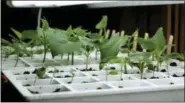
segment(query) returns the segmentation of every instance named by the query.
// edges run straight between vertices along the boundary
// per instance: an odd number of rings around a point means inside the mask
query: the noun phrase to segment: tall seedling
[[[48,29],[49,31],[49,25],[47,21],[43,19],[42,20],[42,28],[38,27],[37,26],[37,31],[38,37],[40,41],[42,44],[43,46],[44,44],[44,56],[42,62],[42,67],[37,69],[35,69],[36,74],[37,76],[36,78],[35,76],[34,86],[36,82],[36,80],[37,77],[40,79],[42,79],[45,74],[46,70],[45,63],[46,58],[46,54],[49,49],[48,44],[47,36],[46,33]]]
[[[10,53],[8,50],[7,54],[8,53],[7,55],[9,56],[9,54],[14,53],[16,54],[16,62],[14,66],[15,67],[16,67],[19,59],[18,60],[19,56],[23,56],[24,54],[29,55],[29,53],[26,49],[26,47],[27,47],[29,43],[27,43],[23,42],[22,38],[22,34],[18,31],[12,28],[11,29],[17,37],[17,38],[12,35],[10,35],[12,38],[12,43],[6,40],[1,38],[2,42],[2,43],[7,44],[10,48],[8,49],[12,48],[11,49]]]
[[[104,65],[106,65],[106,63],[113,58],[115,58],[119,52],[120,46],[125,44],[128,38],[128,36],[124,36],[120,37],[119,35],[114,36],[109,39],[110,38],[105,38],[105,35],[97,35],[96,39],[94,41],[96,42],[94,42],[97,47],[99,48],[100,52],[100,64],[99,66],[100,70],[103,69]],[[97,24],[96,28],[104,30],[104,34],[105,33],[107,24],[107,16],[103,16],[101,21]],[[108,71],[106,68],[106,81],[107,79]]]
[[[126,41],[125,45],[122,45],[120,49],[120,50],[122,53],[126,53],[128,55],[125,57],[123,57],[121,61],[119,61],[122,65],[121,64],[121,68],[124,67],[125,74],[127,74],[127,68],[126,64],[129,64],[132,68],[132,62],[130,61],[130,57],[129,57],[132,52],[134,52],[132,48],[133,42],[131,41],[136,34],[138,34],[138,30],[137,30],[131,35],[133,36],[128,36],[128,40]]]
[[[114,57],[116,58],[112,58],[109,62],[110,63],[121,63],[121,67],[120,72],[121,73],[120,76],[120,80],[123,80],[122,76],[123,70],[123,68],[126,75],[127,73],[127,64],[130,64],[130,58],[126,57],[125,58],[119,57]]]
[[[88,32],[80,27],[79,27],[72,29],[72,26],[69,26],[67,30],[67,34],[65,35],[67,35],[67,39],[70,41],[75,42],[79,42],[83,44],[83,41],[82,43],[80,38],[87,38],[85,37],[88,33]],[[74,52],[70,53],[68,53],[68,62],[69,60],[69,55],[71,54],[72,59],[71,62],[73,66],[74,62]]]
[[[149,66],[147,65],[149,61],[150,53],[146,52],[134,52],[136,53],[131,53],[130,55],[131,61],[135,62],[136,64],[137,62],[137,65],[140,71],[141,79],[143,78],[144,67],[145,68]]]
[[[156,32],[154,36],[152,38],[148,39],[139,38],[139,39],[138,41],[142,48],[148,50],[151,54],[153,59],[154,58],[157,62],[157,70],[158,72],[159,68],[163,61],[161,60],[163,59],[161,59],[165,52],[165,51],[169,45],[166,44],[166,40],[163,34],[163,29],[161,26]]]
[[[169,72],[169,64],[168,66],[170,59],[175,59],[179,57],[181,55],[178,53],[173,52],[173,53],[163,55],[162,57],[161,55],[161,61],[164,61],[166,64],[166,66],[168,74],[168,79],[170,77]]]
[[[102,15],[102,18],[99,22],[95,27],[95,28],[99,30],[99,33],[97,34],[102,35],[105,37],[106,35],[106,30],[108,18],[105,14],[103,17]],[[95,60],[97,60],[97,57],[99,49],[96,45],[95,48],[96,46],[95,56]]]

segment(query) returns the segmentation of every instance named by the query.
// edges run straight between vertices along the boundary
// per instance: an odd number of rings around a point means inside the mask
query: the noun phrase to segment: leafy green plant
[[[121,67],[120,72],[121,72],[120,76],[120,80],[123,80],[122,76],[123,70],[123,68],[126,75],[127,73],[127,64],[130,64],[131,66],[131,62],[129,57],[123,57],[125,58],[119,57],[114,57],[116,58],[112,58],[109,62],[110,63],[120,63],[121,65]]]
[[[85,69],[88,70],[89,58],[90,55],[94,48],[93,47],[93,46],[86,45],[82,47],[82,51],[83,53],[86,57],[86,63],[85,61],[86,66]]]
[[[103,31],[104,35],[103,33],[103,37],[107,36],[106,35],[106,30],[108,19],[108,18],[105,14],[103,17],[102,15],[102,19],[98,22],[100,23],[96,24],[95,28],[99,30],[99,35],[101,36]],[[95,56],[95,60],[97,60],[97,55],[99,54],[97,54],[99,50],[98,46],[96,44],[95,49],[96,47]],[[100,38],[101,38],[101,37],[100,36]]]
[[[136,53],[131,53],[130,55],[131,61],[137,63],[137,65],[140,71],[141,79],[143,78],[143,74],[144,68],[145,68],[149,65],[147,65],[149,61],[149,58],[151,54],[147,52],[134,52]]]
[[[133,40],[135,35],[138,34],[138,30],[137,30],[130,36],[128,36],[128,40],[126,41],[125,45],[122,45],[120,49],[120,52],[125,53],[127,53],[128,57],[130,53],[134,52],[132,48],[133,43],[132,39]]]
[[[156,32],[154,36],[152,38],[148,39],[139,38],[139,39],[138,41],[142,48],[148,50],[150,53],[151,51],[152,56],[152,60],[154,60],[154,58],[157,62],[157,72],[159,69],[159,67],[163,61],[162,61],[161,57],[164,55],[165,51],[169,45],[166,44],[166,40],[163,34],[163,29],[161,26]]]
[[[100,62],[99,66],[100,70],[103,69],[103,68],[108,62],[110,60],[115,57],[116,57],[119,52],[120,46],[125,44],[128,39],[128,36],[123,36],[121,37],[117,35],[118,36],[114,36],[110,38],[105,38],[105,35],[100,35],[102,34],[97,34],[89,38],[93,39],[92,40],[95,46],[96,49],[97,47],[100,51]],[[96,25],[96,29],[103,30],[104,30],[104,33],[106,34],[107,18],[107,16],[103,16],[101,21]],[[108,71],[106,74],[106,78],[108,74]],[[106,69],[107,72],[108,70]]]
[[[147,62],[149,63],[147,65],[149,71],[150,69],[153,73],[153,77],[155,77],[154,73],[156,68],[158,67],[154,64],[153,64],[151,60]]]
[[[82,42],[80,38],[85,38],[85,35],[86,37],[89,33],[85,30],[80,27],[79,27],[72,29],[72,26],[70,25],[67,30],[67,34],[66,32],[67,38],[68,40],[74,42],[79,42],[83,44],[83,40]],[[70,53],[68,53],[68,57],[67,61],[69,62],[69,57],[71,53],[72,61],[71,59],[72,66],[74,63],[73,64],[74,60],[73,57],[74,59],[74,52]]]
[[[42,63],[44,65],[46,59],[46,55],[48,48],[49,50],[48,42],[48,38],[46,34],[47,30],[49,29],[49,25],[47,21],[43,19],[42,20],[42,28],[37,28],[38,35],[42,44],[44,45],[44,55]]]
[[[36,74],[34,82],[34,86],[35,84],[38,76],[39,79],[43,79],[44,76],[46,71],[46,68],[42,66],[41,68],[35,69]]]
[[[16,67],[19,59],[19,56],[22,56],[26,54],[27,55],[28,55],[31,53],[27,51],[26,48],[29,43],[26,43],[22,41],[22,34],[18,31],[12,28],[11,29],[17,37],[17,38],[12,35],[9,36],[12,37],[12,42],[7,41],[7,40],[1,38],[3,44],[4,44],[8,45],[8,49],[7,47],[5,53],[5,58],[6,58],[10,55],[14,53],[16,54],[16,62],[14,66],[15,67]]]
[[[175,59],[179,57],[180,55],[181,54],[177,53],[173,52],[175,53],[166,54],[160,58],[163,60],[161,61],[165,61],[167,70],[168,72],[168,78],[170,76],[169,73],[169,67],[168,66],[170,58],[171,59]]]
[[[2,49],[2,54],[4,54],[4,61],[6,61],[6,60],[10,55],[15,54],[15,51],[13,47],[9,46],[3,46]],[[5,41],[0,40],[3,42]]]

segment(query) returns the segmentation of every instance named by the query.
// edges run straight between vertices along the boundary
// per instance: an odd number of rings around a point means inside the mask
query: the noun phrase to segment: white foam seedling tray
[[[44,79],[40,79],[32,72],[36,69],[32,67],[13,70],[3,70],[3,73],[7,76],[10,81],[24,97],[28,101],[40,101],[45,102],[43,101],[52,102],[71,101],[76,102],[91,101],[131,101],[184,101],[184,79],[181,77],[174,78],[172,77],[168,78],[152,79],[141,79],[135,76],[139,74],[122,74],[123,81],[120,80],[120,75],[108,75],[108,80],[106,80],[105,70],[98,71],[98,64],[93,64],[89,66],[97,71],[79,71],[84,68],[84,65],[64,66],[48,67],[47,71]],[[58,72],[52,73],[48,72],[56,69],[57,67]],[[76,75],[71,78],[71,70]],[[158,75],[166,76],[166,73],[158,73]],[[97,76],[92,76],[92,74],[100,74]],[[55,78],[55,76],[61,76],[61,78]],[[145,75],[150,77],[150,73]],[[67,78],[66,75],[70,75]],[[35,78],[37,78],[36,83]],[[35,82],[35,86],[34,83]]]

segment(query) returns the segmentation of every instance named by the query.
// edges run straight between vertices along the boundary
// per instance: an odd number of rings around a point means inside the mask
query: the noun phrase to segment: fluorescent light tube
[[[10,1],[12,2],[12,6],[17,7],[32,7],[30,6],[37,7],[50,7],[59,6],[57,7],[64,6],[76,5],[87,4],[102,3],[107,2],[113,2],[111,1]]]

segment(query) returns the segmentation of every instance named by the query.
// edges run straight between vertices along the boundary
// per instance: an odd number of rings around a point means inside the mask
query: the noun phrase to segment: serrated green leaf
[[[44,31],[49,29],[49,25],[47,20],[43,19],[41,19],[42,23],[42,28]]]
[[[110,38],[111,39],[104,42],[100,45],[101,62],[101,63],[105,63],[109,61],[111,59],[115,57],[116,57],[119,52],[120,46],[125,44],[128,38],[127,36],[119,37],[121,36],[112,36],[114,37]],[[102,69],[101,67],[100,69]]]
[[[22,36],[21,32],[18,31],[13,28],[11,28],[11,29],[18,38],[21,39],[22,37]]]
[[[39,39],[38,35],[37,30],[24,30],[22,33],[22,39],[27,39],[38,40]]]
[[[97,24],[95,28],[98,29],[103,29],[107,27],[107,25],[108,17],[104,15],[104,17],[103,15],[101,21]]]
[[[8,41],[2,38],[1,39],[1,43],[4,45],[10,45],[12,44]]]
[[[71,53],[71,52],[80,51],[80,48],[81,46],[79,41],[75,42],[71,41],[68,41],[66,36],[65,34],[66,32],[52,30],[48,30],[44,33],[46,33],[48,42],[49,44],[49,48],[50,46],[51,51],[54,56],[58,54]]]
[[[149,56],[150,58],[151,54],[147,52],[134,52],[136,53],[131,53],[130,56],[131,60],[143,62],[145,62],[149,61]]]
[[[86,32],[88,31],[81,28],[82,27],[78,27],[74,29],[73,30],[74,34],[78,36],[85,36],[89,33]]]
[[[80,37],[78,37],[80,42],[81,42],[82,45],[85,45],[94,46],[93,41],[90,39],[86,37],[78,36]]]
[[[175,59],[179,57],[180,56],[179,53],[169,53],[171,54],[167,54],[161,58],[164,58],[162,59],[166,61],[170,59]]]
[[[138,42],[141,46],[143,49],[150,50],[155,50],[156,46],[155,42],[149,39],[146,39],[140,38],[139,37]]]
[[[163,29],[161,26],[156,32],[155,34],[151,39],[155,42],[158,49],[164,48],[164,47],[166,44],[166,40],[163,33]]]
[[[111,64],[116,63],[122,63],[122,58],[118,57],[116,57],[112,58],[112,59],[107,62]]]

